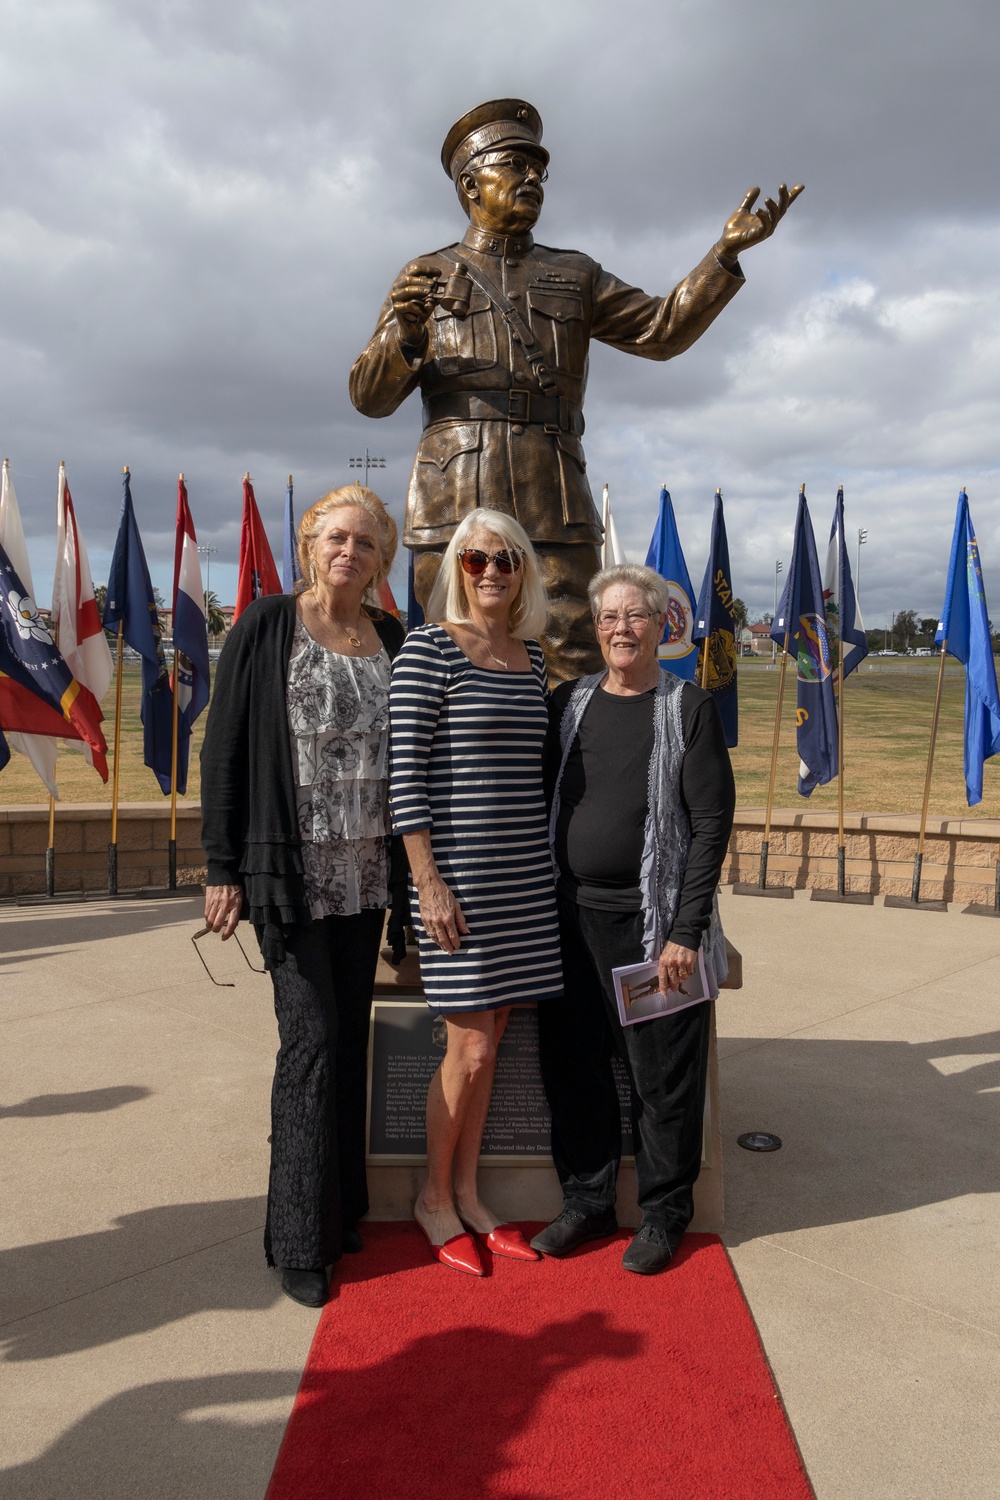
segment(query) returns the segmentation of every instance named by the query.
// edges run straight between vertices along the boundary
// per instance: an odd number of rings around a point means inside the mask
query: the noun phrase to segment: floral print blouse
[[[349,657],[329,651],[311,637],[302,621],[297,619],[288,673],[286,700],[307,897],[313,919],[388,906],[387,876],[388,818],[387,805],[390,659],[383,648],[375,657]]]

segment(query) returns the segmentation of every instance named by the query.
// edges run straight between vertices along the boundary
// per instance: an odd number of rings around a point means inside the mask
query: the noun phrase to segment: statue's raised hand
[[[437,268],[431,263],[418,261],[412,263],[401,272],[392,286],[390,296],[401,340],[405,345],[415,346],[423,344],[426,323],[434,308],[433,294],[438,278]]]
[[[723,260],[735,261],[743,250],[763,241],[771,235],[790,205],[804,191],[804,184],[799,184],[789,189],[783,182],[779,187],[777,202],[767,197],[763,206],[754,210],[761,189],[755,186],[749,190],[740,206],[728,221],[715,249]]]

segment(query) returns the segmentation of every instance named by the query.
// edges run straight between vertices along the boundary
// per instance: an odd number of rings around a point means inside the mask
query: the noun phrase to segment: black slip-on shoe
[[[643,1224],[633,1238],[623,1255],[622,1264],[624,1269],[639,1274],[650,1275],[663,1271],[670,1263],[683,1236],[683,1230],[668,1230],[653,1224]]]
[[[342,1252],[348,1254],[360,1253],[364,1247],[362,1237],[357,1226],[349,1226],[342,1231],[341,1242]]]
[[[557,1257],[566,1255],[589,1241],[609,1237],[617,1232],[618,1226],[614,1212],[602,1217],[590,1217],[582,1212],[566,1208],[553,1221],[530,1241],[531,1248],[547,1256]]]
[[[309,1269],[283,1268],[281,1274],[281,1284],[283,1292],[291,1299],[307,1307],[316,1308],[323,1306],[327,1301],[329,1288],[325,1269]]]

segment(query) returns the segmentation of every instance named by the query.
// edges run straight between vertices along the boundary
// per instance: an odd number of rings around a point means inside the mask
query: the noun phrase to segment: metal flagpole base
[[[18,896],[15,903],[19,906],[47,906],[55,904],[68,904],[85,902],[89,899],[88,894],[81,891],[70,891],[66,892],[38,894]],[[96,899],[102,899],[102,893],[95,893]]]
[[[809,897],[813,901],[860,905],[874,905],[874,897],[872,893],[856,892],[841,892],[832,890],[813,888]]]
[[[189,884],[181,886],[165,887],[145,887],[119,893],[120,899],[146,900],[181,897],[188,898],[192,896],[203,894],[204,888],[201,884]]]
[[[55,850],[50,844],[45,853],[45,865],[46,897],[52,899],[55,895]]]
[[[987,916],[1000,917],[1000,858],[995,862],[995,886],[994,901],[992,906],[978,903],[974,903],[963,909],[963,914],[968,914],[980,916]]]
[[[792,899],[794,895],[793,887],[770,887],[748,882],[734,883],[733,890],[734,895],[749,896],[782,899]]]
[[[942,900],[914,899],[910,897],[887,895],[884,899],[884,906],[888,908],[908,909],[915,911],[938,912],[946,913],[948,909],[948,903]]]
[[[116,843],[109,843],[108,850],[108,896],[113,897],[118,895],[118,848]]]
[[[177,846],[175,838],[170,838],[168,846],[168,886],[173,892],[177,887]]]

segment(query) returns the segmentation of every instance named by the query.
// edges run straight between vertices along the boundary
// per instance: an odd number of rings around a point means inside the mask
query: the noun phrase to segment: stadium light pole
[[[855,580],[855,595],[859,612],[863,614],[860,604],[860,565],[861,547],[868,541],[868,533],[866,528],[859,528],[858,533],[857,562]]]
[[[206,545],[199,545],[197,548],[198,555],[206,557],[206,575],[205,590],[206,594],[210,593],[210,576],[211,556],[218,551],[217,547]]]
[[[368,473],[370,469],[386,468],[386,461],[384,457],[374,457],[370,455],[367,445],[363,457],[350,457],[349,462],[349,469],[364,469],[364,486],[368,488]]]
[[[783,570],[783,565],[780,560],[776,560],[775,567],[772,618],[772,628],[776,613],[778,576]],[[772,638],[772,667],[776,662],[776,657],[777,645]]]

